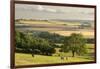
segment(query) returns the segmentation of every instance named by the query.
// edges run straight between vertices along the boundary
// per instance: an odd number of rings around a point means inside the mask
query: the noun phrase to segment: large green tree
[[[15,36],[16,44],[16,52],[29,53],[40,54],[49,55],[53,55],[51,54],[55,53],[55,49],[50,43],[48,40],[38,37],[35,37],[29,33],[19,32],[17,29],[16,32],[16,38]]]
[[[72,35],[66,38],[65,39],[64,45],[62,47],[62,51],[67,52],[71,51],[72,53],[72,57],[76,56],[75,55],[75,53],[79,55],[86,53],[86,46],[85,48],[86,41],[81,34],[80,34],[72,33],[74,34],[70,34]]]

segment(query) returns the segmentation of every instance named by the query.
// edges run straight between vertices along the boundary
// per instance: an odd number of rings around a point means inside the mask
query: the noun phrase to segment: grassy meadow
[[[95,55],[88,56],[93,53],[94,53],[94,44],[88,44],[86,45],[88,52],[86,55],[82,56],[80,56],[76,55],[75,57],[71,57],[71,53],[70,52],[66,53],[62,53],[58,51],[60,49],[58,48],[57,47],[56,52],[57,53],[53,54],[53,56],[39,55],[35,55],[35,57],[32,57],[32,54],[18,53],[15,54],[15,60],[16,66],[19,65],[27,65],[31,64],[35,65],[40,64],[48,64],[61,63],[66,63],[79,62],[87,62],[94,61],[94,57],[93,56]],[[64,60],[61,60],[60,55],[59,57],[59,53],[61,56],[65,56]],[[66,58],[67,55],[67,60]]]
[[[48,64],[61,63],[66,63],[79,62],[83,62],[94,61],[90,59],[86,56],[82,57],[84,56],[80,57],[82,56],[77,56],[73,58],[74,57],[68,57],[68,60],[64,59],[66,60],[61,60],[61,58],[56,56],[47,56],[39,55],[35,55],[34,59],[31,54],[30,54],[16,53],[16,62],[15,60],[17,66],[18,65],[26,65],[33,64],[33,65],[37,64],[35,65],[40,64]]]

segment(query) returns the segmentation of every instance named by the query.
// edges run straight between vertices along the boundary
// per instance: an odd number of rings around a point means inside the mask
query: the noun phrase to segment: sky
[[[33,5],[25,4],[15,4],[15,19],[22,19],[20,18],[25,19],[58,19],[62,20],[60,19],[65,20],[94,20],[94,8],[89,8],[75,7],[71,7],[65,6],[67,7],[63,6],[58,6],[44,5],[37,5],[31,4]]]

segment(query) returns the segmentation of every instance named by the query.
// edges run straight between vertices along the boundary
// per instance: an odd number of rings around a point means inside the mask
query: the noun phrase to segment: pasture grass
[[[84,58],[86,57],[77,57],[79,56],[73,57],[68,57],[68,60],[64,59],[65,60],[61,60],[61,58],[57,56],[49,56],[39,55],[35,55],[35,57],[31,57],[33,56],[30,54],[16,53],[15,56],[16,54],[15,61],[16,65],[23,65],[36,64],[47,64],[60,63],[64,63],[77,62],[83,62],[92,61],[94,60],[86,59]]]
[[[35,57],[32,57],[32,55],[31,54],[24,54],[24,53],[15,53],[15,63],[16,65],[30,65],[30,64],[37,65],[37,64],[73,63],[73,62],[88,62],[88,61],[94,61],[93,55],[92,56],[84,55],[84,56],[78,56],[78,55],[75,55],[75,57],[71,57],[72,56],[72,53],[71,52],[68,52],[68,53],[62,53],[58,51],[59,50],[59,48],[56,48],[57,52],[51,56],[46,56],[46,55],[35,55]],[[86,46],[88,48],[88,54],[90,53],[93,53],[94,52],[94,44],[88,44]],[[64,60],[61,60],[61,57],[60,56],[65,56],[65,59]],[[66,60],[66,56],[68,59]],[[60,54],[60,56],[59,55]]]

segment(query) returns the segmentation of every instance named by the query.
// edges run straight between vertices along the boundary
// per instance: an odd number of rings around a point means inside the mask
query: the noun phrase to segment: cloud
[[[46,8],[45,10],[49,12],[57,12],[57,10],[50,8]]]
[[[44,10],[43,6],[40,5],[39,4],[37,9],[41,11]]]
[[[40,5],[38,5],[37,8],[39,11],[43,11],[50,12],[58,12],[56,11],[58,10],[54,9],[48,7],[44,7]]]

